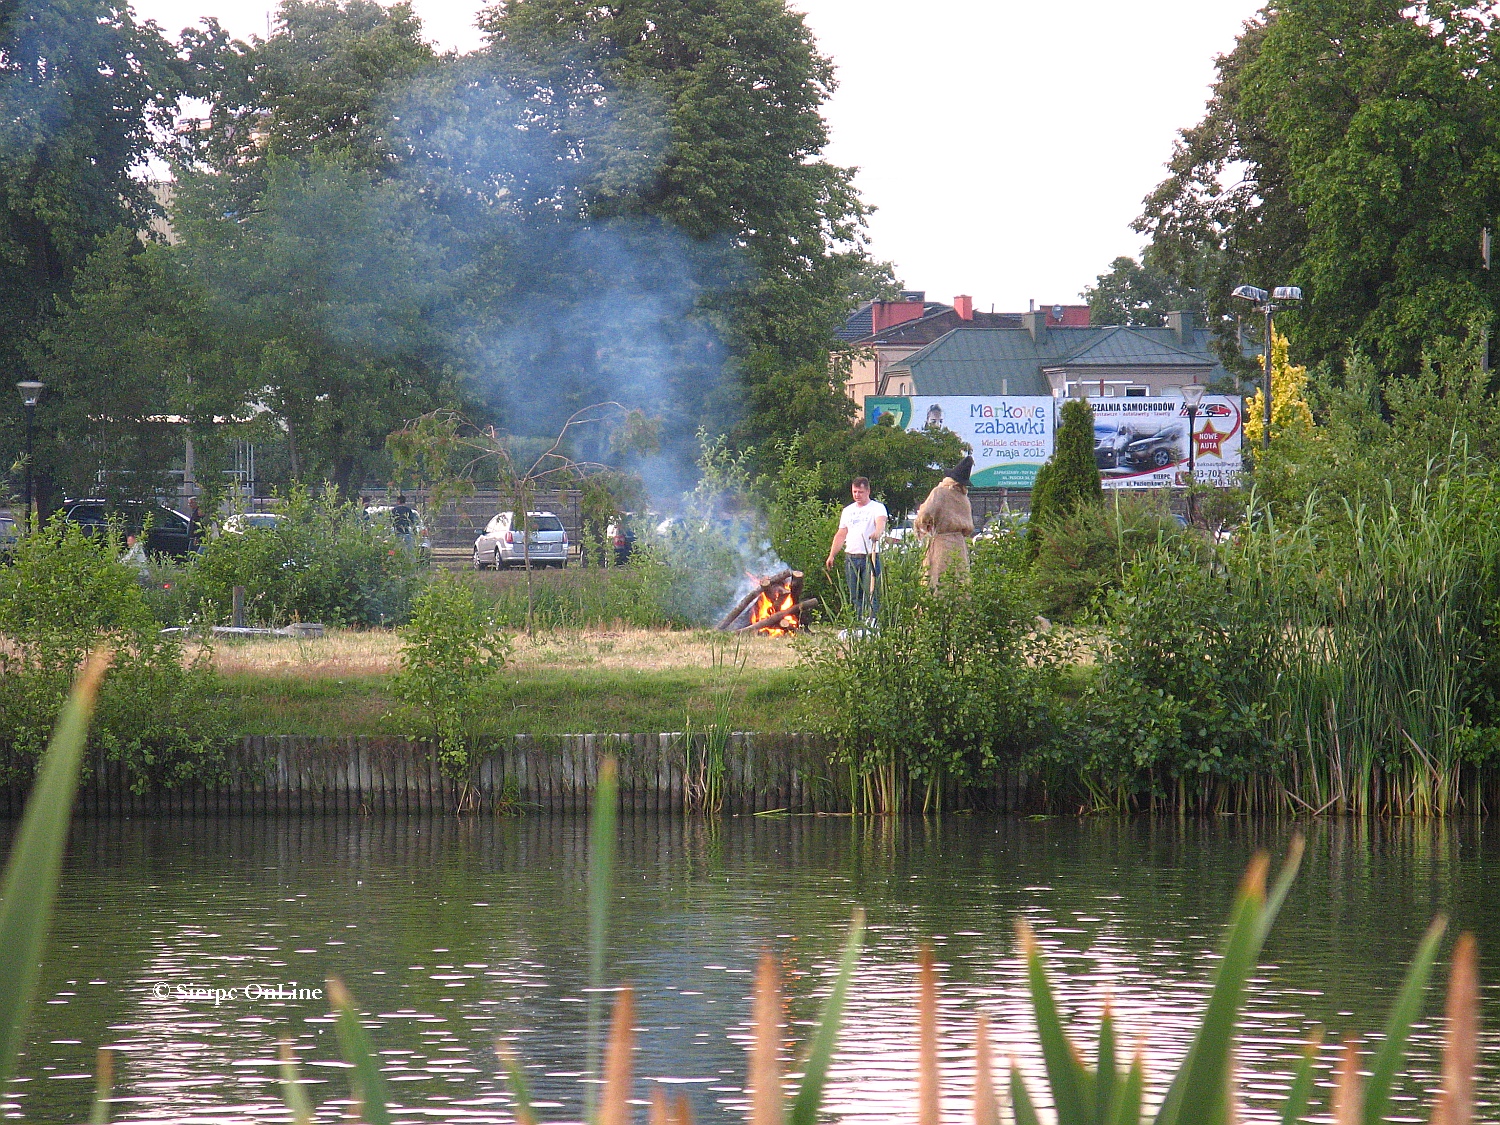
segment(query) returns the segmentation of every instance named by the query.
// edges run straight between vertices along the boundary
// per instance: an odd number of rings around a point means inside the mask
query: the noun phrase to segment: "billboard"
[[[892,415],[898,428],[917,431],[933,424],[950,430],[972,449],[974,464],[970,485],[977,488],[998,487],[1030,488],[1041,465],[1053,454],[1054,400],[1047,396],[994,396],[972,397],[872,396],[865,399],[865,424],[874,426],[884,415]]]
[[[1188,462],[1187,439],[1188,418],[1186,406],[1180,398],[1089,398],[1093,413],[1095,458],[1104,488],[1147,488],[1180,487],[1187,483]],[[1241,471],[1242,405],[1239,396],[1205,395],[1193,421],[1194,477],[1199,484],[1227,487],[1238,484]]]

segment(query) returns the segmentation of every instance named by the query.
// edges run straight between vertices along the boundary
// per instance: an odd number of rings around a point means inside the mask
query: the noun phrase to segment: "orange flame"
[[[797,604],[790,586],[778,583],[766,591],[762,591],[750,611],[749,621],[751,625],[785,610],[789,610]],[[800,626],[799,613],[793,613],[781,619],[777,624],[759,631],[764,635],[783,636],[796,632]]]

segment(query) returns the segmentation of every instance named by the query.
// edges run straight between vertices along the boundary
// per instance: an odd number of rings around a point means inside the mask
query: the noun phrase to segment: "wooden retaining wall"
[[[82,816],[212,816],[330,814],[581,813],[589,809],[601,759],[610,754],[618,762],[621,809],[626,813],[651,814],[693,811],[702,779],[703,739],[670,734],[565,735],[542,739],[524,735],[484,752],[466,787],[443,774],[427,745],[398,738],[248,736],[229,752],[223,777],[216,785],[189,784],[155,791],[135,792],[120,762],[96,758],[87,769],[74,809]],[[720,812],[736,816],[783,809],[789,813],[845,813],[851,808],[846,768],[832,762],[816,737],[799,734],[735,734],[726,749]],[[1011,811],[1032,805],[1025,775],[997,775],[992,786],[948,794],[945,807]],[[0,788],[0,816],[19,816],[25,801],[25,787]]]

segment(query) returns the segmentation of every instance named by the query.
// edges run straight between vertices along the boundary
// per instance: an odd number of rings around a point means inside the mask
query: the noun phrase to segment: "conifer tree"
[[[1063,404],[1052,457],[1039,471],[1033,487],[1029,521],[1031,528],[1037,530],[1086,506],[1102,501],[1102,488],[1094,453],[1094,431],[1092,410],[1086,400],[1072,399]],[[1034,551],[1038,541],[1034,534],[1030,539]]]

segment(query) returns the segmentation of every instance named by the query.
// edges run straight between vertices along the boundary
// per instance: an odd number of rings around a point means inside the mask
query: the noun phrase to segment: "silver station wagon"
[[[503,512],[493,517],[474,543],[473,564],[476,569],[502,568],[525,565],[525,557],[528,550],[532,566],[566,567],[568,555],[567,533],[561,520],[554,513],[533,511],[528,514],[528,543],[523,544],[521,533],[513,527],[514,513]]]

